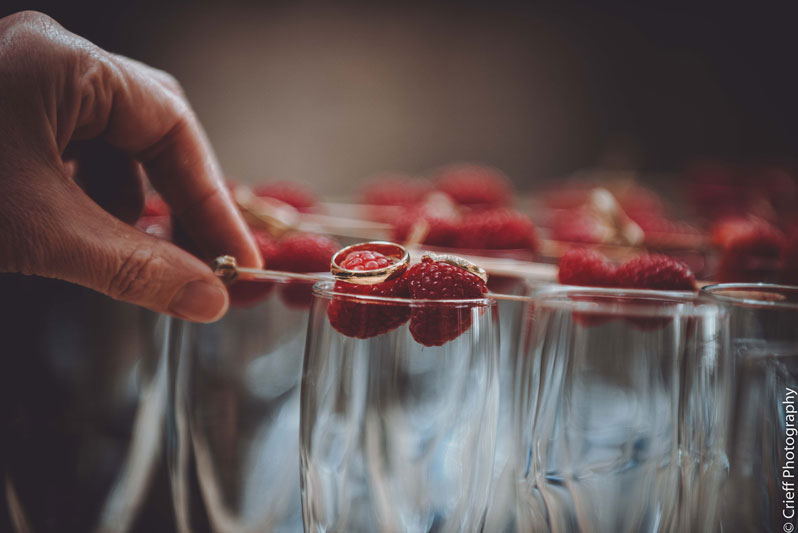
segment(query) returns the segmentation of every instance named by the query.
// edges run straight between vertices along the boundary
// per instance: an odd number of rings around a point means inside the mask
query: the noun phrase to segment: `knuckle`
[[[4,20],[6,39],[10,43],[18,45],[15,48],[28,53],[43,45],[50,45],[58,40],[63,31],[62,27],[52,18],[42,13],[35,11],[24,11],[10,16]]]
[[[39,29],[45,29],[53,26],[57,24],[52,18],[45,14],[34,10],[23,10],[8,17],[8,24],[13,26],[34,28]]]
[[[110,281],[107,292],[110,296],[116,299],[130,301],[143,301],[151,292],[159,290],[163,280],[166,266],[164,261],[150,248],[138,248],[124,257]]]
[[[182,97],[184,95],[184,91],[182,86],[180,82],[171,74],[165,71],[161,70],[157,70],[158,76],[160,77],[161,81],[169,90]]]

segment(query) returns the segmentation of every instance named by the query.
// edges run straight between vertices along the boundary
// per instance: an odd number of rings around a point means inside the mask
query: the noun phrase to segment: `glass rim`
[[[651,317],[673,317],[683,315],[698,316],[720,310],[721,306],[715,301],[692,291],[672,291],[645,289],[633,289],[609,287],[591,287],[571,285],[548,285],[534,289],[528,298],[537,307],[568,309],[572,311],[624,316],[629,315]],[[600,299],[605,301],[570,299],[571,296]],[[684,306],[690,306],[686,311]]]
[[[700,290],[701,294],[712,300],[732,305],[768,309],[798,310],[798,286],[767,283],[718,283],[704,286]],[[768,294],[782,294],[786,297],[782,300],[768,300],[754,298],[755,293]],[[740,292],[740,296],[721,294],[721,291]],[[790,293],[791,297],[784,295],[785,292]]]
[[[334,281],[327,281],[318,281],[313,286],[313,296],[332,300],[337,298],[351,300],[359,300],[365,302],[393,304],[406,304],[412,306],[427,305],[431,304],[442,305],[477,306],[491,306],[496,304],[496,300],[488,295],[482,298],[462,299],[418,299],[381,296],[363,295],[332,291],[334,285]]]

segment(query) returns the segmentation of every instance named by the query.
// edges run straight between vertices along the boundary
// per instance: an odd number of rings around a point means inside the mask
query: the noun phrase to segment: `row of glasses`
[[[751,424],[777,423],[785,408],[764,414],[765,404],[740,399],[742,393],[772,394],[775,381],[789,385],[782,352],[766,348],[768,375],[756,375],[757,388],[741,369],[740,328],[733,297],[710,288],[703,294],[551,286],[534,288],[529,296],[506,300],[421,301],[335,293],[332,282],[315,286],[312,309],[288,309],[276,294],[252,309],[234,310],[217,325],[174,323],[170,329],[171,461],[178,522],[182,530],[267,531],[573,531],[632,531],[747,530],[743,525],[764,524],[773,513],[759,502],[777,472],[757,459],[775,453],[786,438],[773,438],[751,451]],[[338,306],[364,322],[376,317],[407,317],[404,324],[366,339],[343,335],[330,320],[330,308]],[[459,321],[462,334],[441,346],[427,347],[412,338],[412,319]],[[794,331],[796,322],[770,320],[766,325],[775,332]],[[762,341],[764,332],[749,333]],[[751,505],[736,504],[733,495]],[[729,350],[730,334],[737,348]]]

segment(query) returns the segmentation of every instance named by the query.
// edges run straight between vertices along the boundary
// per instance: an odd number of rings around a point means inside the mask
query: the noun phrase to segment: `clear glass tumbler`
[[[518,531],[575,531],[616,532],[671,531],[702,531],[717,516],[717,495],[726,465],[724,451],[729,374],[726,315],[721,307],[688,293],[567,287],[542,288],[533,294],[527,322],[529,356],[519,358],[515,408],[520,440],[521,490]]]
[[[169,332],[170,409],[168,419],[168,448],[173,497],[178,527],[180,531],[222,531],[226,533],[263,531],[294,532],[302,530],[299,478],[299,389],[312,283],[275,278],[235,283],[230,292],[243,307],[232,307],[226,316],[213,324],[198,324],[172,320]]]
[[[729,450],[730,467],[729,479],[724,492],[724,504],[719,531],[793,531],[798,521],[796,500],[798,477],[798,460],[796,448],[798,441],[798,287],[763,284],[740,284],[717,284],[703,288],[703,294],[729,307],[731,318],[731,331],[736,370]]]
[[[166,365],[161,355],[164,320],[158,314],[130,304],[116,301],[88,289],[61,281],[13,274],[0,275],[0,291],[7,302],[0,314],[0,336],[3,340],[0,374],[0,466],[2,477],[2,502],[0,506],[0,530],[45,532],[76,531],[116,532],[147,531],[157,526],[160,531],[173,531],[163,457],[163,430],[166,405]]]
[[[495,301],[488,299],[449,301],[425,301],[336,294],[330,282],[315,285],[302,380],[301,423],[300,435],[303,511],[305,531],[403,531],[480,531],[484,524],[492,472],[498,400],[498,326]],[[413,331],[429,333],[438,329],[461,334],[440,346],[425,347],[414,339]],[[330,317],[344,323],[364,339],[343,335]]]
[[[514,433],[513,404],[516,377],[519,365],[518,357],[523,356],[525,352],[522,348],[526,329],[525,319],[529,306],[527,295],[533,288],[542,284],[519,278],[503,277],[499,288],[502,294],[513,296],[513,299],[505,298],[496,300],[499,319],[500,343],[498,370],[500,395],[499,409],[495,450],[492,488],[486,521],[485,530],[498,533],[515,531],[517,526],[516,521],[517,495],[517,439]]]

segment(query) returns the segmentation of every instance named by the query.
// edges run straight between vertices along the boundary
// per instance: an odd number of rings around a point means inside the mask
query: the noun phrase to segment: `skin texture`
[[[203,261],[166,241],[156,239],[130,226],[142,211],[145,176],[161,194],[204,260],[223,254],[235,255],[241,265],[257,267],[263,263],[253,240],[224,187],[221,171],[204,133],[174,77],[130,59],[107,52],[69,32],[47,16],[34,12],[23,12],[0,19],[0,237],[0,272],[13,272],[57,278],[80,284],[115,298],[191,320],[206,322],[220,318],[229,306],[226,289]]]

